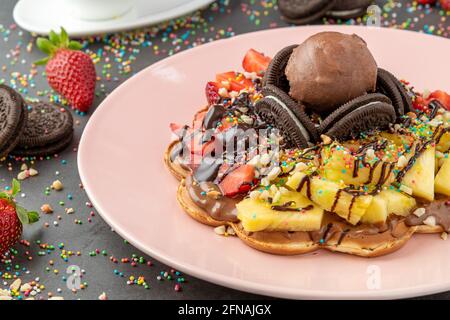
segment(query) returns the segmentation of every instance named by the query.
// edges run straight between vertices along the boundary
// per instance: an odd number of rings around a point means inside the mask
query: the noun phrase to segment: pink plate
[[[266,295],[290,298],[397,298],[424,295],[450,289],[450,244],[435,235],[417,235],[398,252],[379,258],[367,259],[321,251],[309,255],[286,257],[267,254],[251,249],[238,239],[217,236],[212,229],[193,220],[180,209],[176,201],[177,182],[165,168],[162,160],[164,151],[170,141],[169,122],[189,123],[195,111],[206,103],[203,90],[207,80],[214,79],[215,73],[231,70],[240,70],[242,57],[250,47],[272,55],[285,46],[301,42],[312,34],[326,30],[334,30],[347,33],[357,33],[365,39],[380,66],[403,78],[410,80],[419,90],[424,88],[450,90],[449,40],[412,32],[364,27],[330,26],[310,26],[305,27],[277,29],[252,33],[210,43],[165,59],[147,68],[124,83],[107,97],[91,118],[81,139],[78,162],[81,177],[88,195],[102,216],[118,233],[144,252],[167,264],[196,277],[228,287]]]

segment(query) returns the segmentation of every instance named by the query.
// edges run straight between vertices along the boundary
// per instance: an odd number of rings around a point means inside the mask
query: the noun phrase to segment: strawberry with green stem
[[[46,72],[49,85],[57,92],[66,98],[71,105],[82,112],[86,112],[92,104],[95,92],[96,76],[95,66],[90,56],[79,50],[83,47],[79,42],[70,40],[66,31],[62,27],[60,35],[53,31],[50,31],[48,39],[39,37],[36,42],[38,48],[49,56],[35,62],[39,65],[46,65]]]
[[[450,0],[440,0],[440,4],[442,8],[443,9],[447,11],[450,11]]]
[[[13,178],[11,190],[0,192],[0,256],[4,254],[9,249],[19,240],[22,234],[23,225],[31,224],[39,220],[39,214],[34,211],[28,211],[24,208],[18,205],[15,201],[15,197],[20,191],[20,183],[15,179]]]

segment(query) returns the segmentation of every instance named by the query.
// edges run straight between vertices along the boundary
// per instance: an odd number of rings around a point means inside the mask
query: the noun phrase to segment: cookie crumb
[[[324,145],[328,145],[332,143],[332,139],[328,136],[323,134],[319,137],[321,138]]]
[[[224,225],[220,225],[222,226],[219,226],[215,228],[214,227],[214,232],[219,235],[225,235],[226,231],[226,226]]]
[[[436,226],[436,220],[434,216],[430,216],[426,218],[423,222],[423,224],[430,226]]]
[[[210,190],[212,191],[208,191],[206,195],[207,195],[207,197],[217,200],[223,195],[218,191],[216,190]]]
[[[103,292],[99,295],[98,299],[100,300],[104,300],[102,301],[107,300],[108,300],[108,298],[105,292]]]
[[[230,226],[228,226],[226,231],[226,235],[231,236],[235,236],[236,234],[235,230]]]
[[[422,207],[421,208],[417,208],[413,213],[415,216],[420,217],[424,214],[426,213],[426,209]]]
[[[63,189],[63,185],[61,181],[60,180],[56,180],[52,182],[51,188],[57,191],[61,191]]]
[[[42,212],[46,214],[50,214],[53,213],[53,208],[48,204],[43,204],[40,209],[41,209]]]

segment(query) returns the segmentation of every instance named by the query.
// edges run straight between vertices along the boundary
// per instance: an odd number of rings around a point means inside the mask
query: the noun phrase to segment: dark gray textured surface
[[[88,199],[83,191],[79,187],[80,180],[77,172],[76,153],[69,148],[56,159],[38,161],[34,166],[39,172],[39,176],[23,181],[24,198],[19,199],[26,208],[37,209],[44,203],[49,203],[56,209],[54,214],[43,216],[41,222],[27,229],[23,237],[31,242],[32,261],[26,261],[24,253],[28,249],[18,245],[19,255],[13,262],[29,270],[29,275],[22,271],[20,278],[28,280],[38,277],[46,287],[43,297],[50,291],[67,299],[96,299],[104,290],[110,299],[239,299],[258,298],[258,296],[229,289],[187,276],[182,292],[174,292],[174,281],[157,281],[156,278],[160,271],[170,269],[142,253],[123,241],[97,214],[91,223],[86,222],[90,209],[86,205]],[[269,15],[261,18],[262,24],[258,26],[249,19],[242,9],[242,3],[248,3],[252,1],[232,1],[231,5],[218,5],[229,13],[222,14],[210,9],[204,14],[215,19],[212,24],[218,29],[233,25],[233,32],[241,33],[264,28],[275,21],[280,27],[284,24],[273,9]],[[17,31],[11,33],[7,41],[0,41],[0,66],[6,65],[8,69],[0,73],[0,79],[9,80],[14,77],[11,72],[28,72],[31,62],[43,56],[37,50],[27,53],[24,48],[17,65],[11,66],[7,55],[18,40],[18,36],[25,42],[30,41],[30,35],[25,32],[21,36]],[[67,289],[62,279],[66,268],[73,263],[86,270],[84,281],[88,281],[88,288],[75,294]],[[59,256],[60,250],[56,249],[52,254],[45,256],[37,256],[39,249],[33,242],[37,240],[55,245],[61,242],[65,243],[65,249],[82,252],[81,257],[72,257],[65,263]],[[123,257],[130,257],[133,253],[145,257],[155,264],[151,267],[140,265],[134,268],[127,264],[115,264],[109,261],[108,255],[113,255],[119,259]],[[6,185],[19,171],[20,163],[10,161],[0,166],[0,186]],[[12,12],[15,0],[2,0],[0,4],[0,23],[6,27],[13,23]],[[165,56],[158,56],[142,50],[133,66],[135,72]],[[125,282],[130,275],[143,275],[150,286],[149,291],[140,286],[129,286]],[[45,187],[50,185],[57,177],[65,184],[65,190],[59,193],[53,192],[48,197],[44,193]],[[36,92],[47,89],[47,85],[43,77],[36,77],[36,88],[29,88],[28,96],[36,98]],[[74,116],[79,123],[76,127],[76,138],[72,148],[76,146],[88,117]],[[121,76],[120,81],[103,81],[106,92],[110,92],[126,78]],[[89,252],[97,248],[107,250],[108,256],[89,257]],[[57,268],[60,272],[58,275],[45,271],[51,259],[56,263],[51,269]],[[77,211],[71,216],[64,214],[64,207],[72,207]],[[450,298],[450,293],[442,293],[431,298]],[[53,223],[59,213],[63,217],[56,228]],[[102,46],[94,42],[88,47],[94,51]],[[124,273],[126,277],[121,278],[114,274],[115,269]],[[83,225],[76,225],[73,219],[82,219]],[[171,48],[170,44],[160,43],[161,48]],[[73,200],[66,200],[67,193],[73,194]],[[103,97],[96,97],[95,105],[99,104]],[[42,227],[45,221],[51,223],[48,228]],[[57,203],[62,200],[67,203],[63,207]],[[0,272],[4,272],[6,267],[0,264]],[[62,288],[61,294],[56,292],[57,288]],[[12,170],[8,171],[8,163],[11,164]],[[4,288],[0,280],[0,288]],[[62,163],[63,158],[68,164]]]

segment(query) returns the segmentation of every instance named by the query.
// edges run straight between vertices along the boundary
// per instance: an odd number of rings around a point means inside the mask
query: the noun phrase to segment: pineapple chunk
[[[435,146],[427,148],[416,160],[414,164],[410,170],[406,173],[401,182],[404,185],[411,188],[414,196],[420,197],[430,201],[434,200],[434,183],[435,161]]]
[[[308,196],[308,192],[310,192],[311,200],[325,210],[332,211],[352,224],[357,224],[362,216],[364,215],[372,200],[372,195],[354,196],[346,191],[342,190],[342,186],[335,182],[314,177],[310,178],[309,187],[307,183],[305,183],[301,190],[302,195]]]
[[[443,164],[439,170],[435,178],[434,182],[435,192],[449,196],[450,196],[450,159],[446,157]]]
[[[379,223],[383,223],[385,222],[388,215],[388,210],[387,201],[382,197],[378,195],[374,196],[370,205],[367,209],[366,213],[362,216],[361,221],[361,222],[366,223],[374,224]]]
[[[435,176],[436,176],[439,170],[439,160],[436,156],[435,158],[435,168],[434,172]]]
[[[278,203],[270,204],[264,200],[247,198],[243,200],[236,205],[238,212],[238,216],[244,228],[247,232],[267,231],[312,231],[320,229],[323,215],[323,210],[318,207],[300,193],[288,191],[282,195]],[[290,201],[294,201],[293,208],[304,208],[313,205],[313,208],[305,211],[280,211],[271,209],[271,205],[281,205]]]
[[[387,201],[387,214],[394,214],[402,216],[407,216],[417,205],[416,200],[412,197],[398,191],[394,190],[387,189],[380,192],[376,197],[380,197]]]
[[[445,132],[440,139],[438,144],[436,146],[436,150],[440,151],[441,152],[447,152],[450,148],[450,132]]]
[[[402,147],[405,145],[412,145],[414,141],[414,138],[410,136],[406,135],[402,135],[385,132],[381,132],[380,135],[383,138],[387,139],[391,141],[398,147]]]
[[[383,163],[381,162],[377,165],[373,164],[374,169],[361,165],[363,164],[355,162],[355,157],[351,155],[341,147],[339,150],[335,149],[323,149],[322,154],[323,163],[322,170],[322,175],[328,179],[334,181],[342,181],[348,185],[355,185],[357,186],[365,184],[377,184],[380,179]],[[389,184],[393,181],[394,177],[393,173],[391,172],[389,177],[385,179],[384,185]],[[354,165],[358,165],[357,171],[357,175],[353,177]],[[387,175],[387,170],[382,174]],[[372,177],[370,173],[372,169]]]
[[[293,190],[297,190],[301,182],[306,176],[306,174],[301,172],[297,172],[295,173],[289,177],[286,183],[286,186]]]

